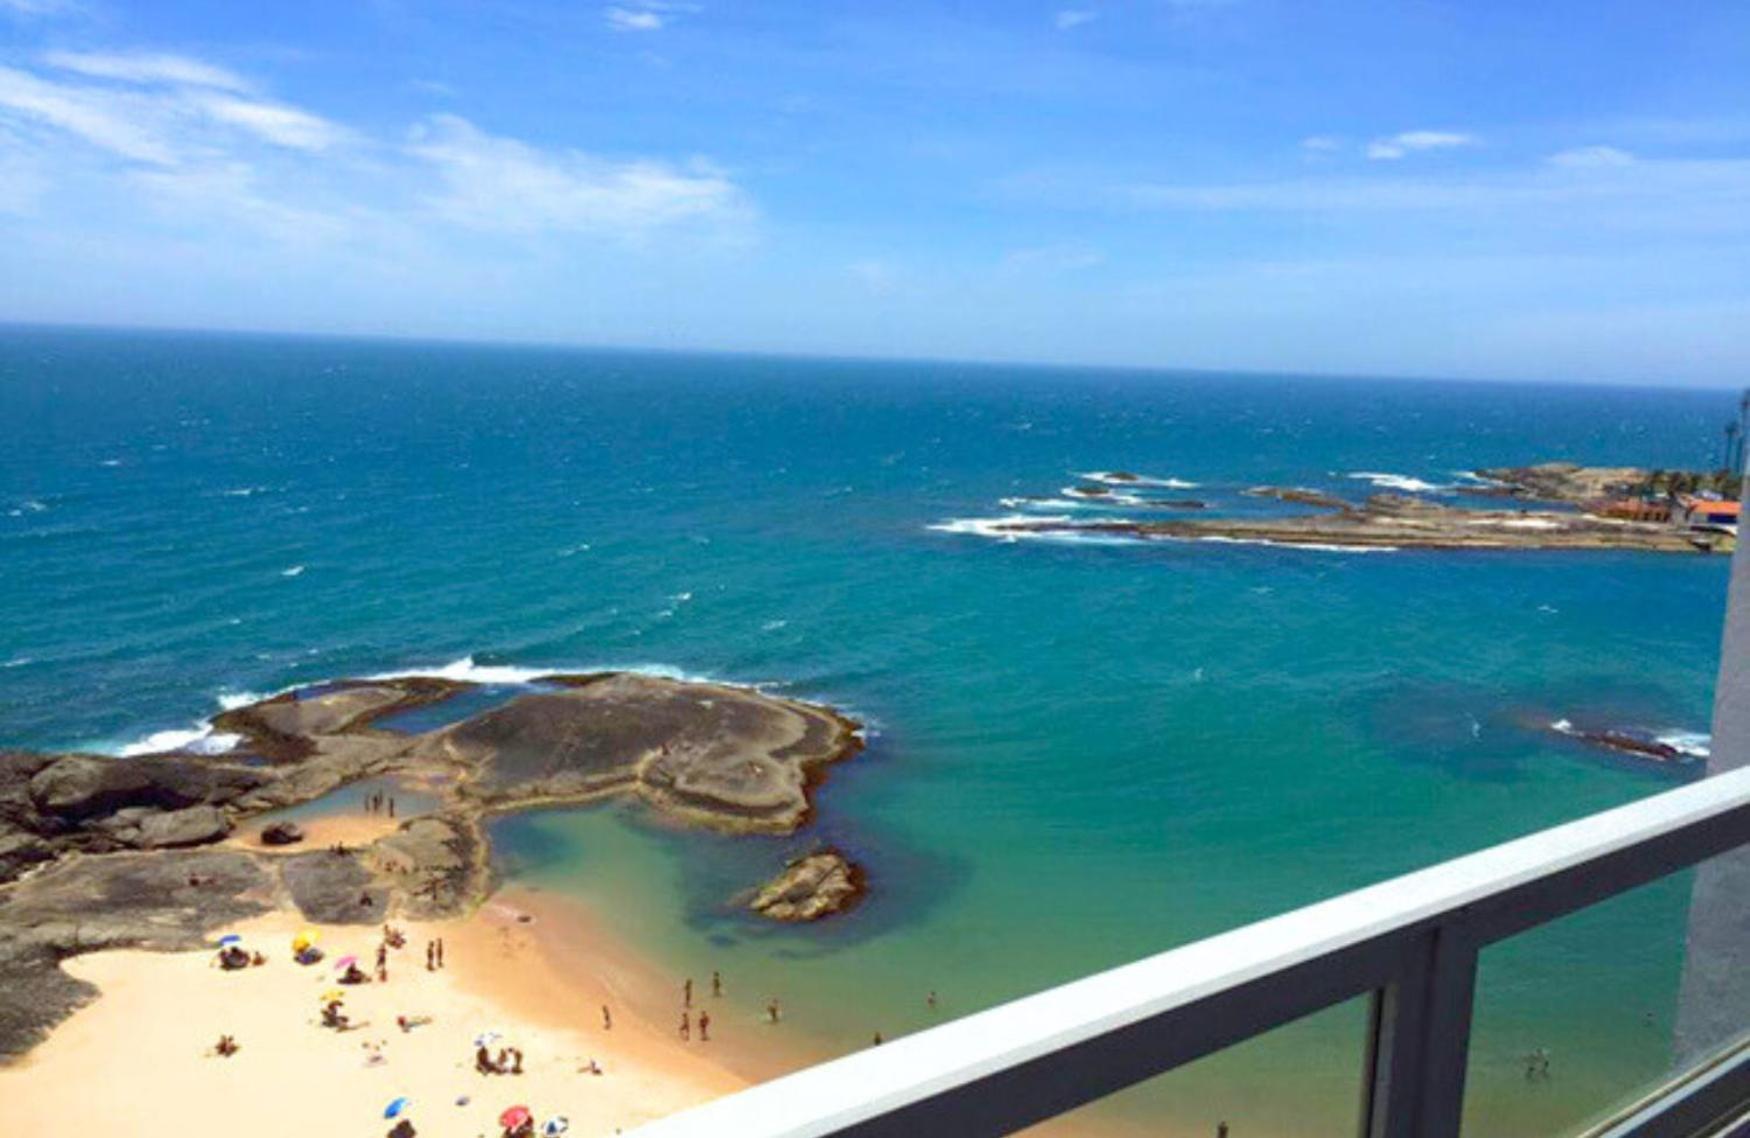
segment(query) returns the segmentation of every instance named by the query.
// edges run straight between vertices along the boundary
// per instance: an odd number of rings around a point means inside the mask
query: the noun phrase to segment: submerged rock
[[[791,861],[779,875],[760,889],[749,904],[750,909],[770,919],[786,922],[811,922],[843,911],[858,901],[866,890],[863,872],[837,850],[823,850]]]

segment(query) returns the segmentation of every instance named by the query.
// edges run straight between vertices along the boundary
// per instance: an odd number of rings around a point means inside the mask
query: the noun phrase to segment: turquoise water
[[[0,743],[118,748],[151,733],[188,731],[223,698],[339,676],[454,663],[506,669],[647,666],[757,683],[844,706],[873,725],[871,746],[824,785],[816,827],[791,842],[676,833],[617,807],[514,818],[498,828],[511,872],[597,901],[625,934],[680,970],[723,969],[737,995],[781,995],[792,1027],[828,1052],[925,1025],[927,990],[958,1013],[1676,784],[1673,776],[1591,754],[1540,729],[1553,719],[1705,732],[1728,574],[1725,560],[1629,554],[1351,554],[1224,545],[1010,544],[928,528],[948,520],[1002,515],[1007,496],[1051,496],[1078,471],[1127,469],[1201,484],[1169,493],[1228,505],[1240,487],[1264,481],[1366,492],[1352,472],[1386,472],[1449,485],[1454,470],[1551,458],[1671,466],[1712,462],[1731,394],[599,353],[337,341],[17,331],[0,332]],[[1684,890],[1676,881],[1492,954],[1478,1018],[1477,1133],[1534,1133],[1572,1122],[1664,1064]],[[1342,1011],[1145,1093],[1130,1113],[1163,1111],[1198,1127],[1228,1116],[1238,1132],[1335,1133],[1353,1116],[1359,1018]],[[815,839],[837,841],[867,862],[874,893],[852,918],[806,931],[757,927],[730,900]],[[1556,1058],[1549,1084],[1527,1085],[1516,1057],[1541,1045]]]

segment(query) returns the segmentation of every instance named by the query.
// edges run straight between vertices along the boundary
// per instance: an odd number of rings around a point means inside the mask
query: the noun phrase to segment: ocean
[[[1678,785],[1684,774],[1596,753],[1547,729],[1556,720],[1639,729],[1705,747],[1728,570],[1725,558],[1625,553],[1350,552],[1220,544],[993,540],[975,522],[1019,511],[1132,510],[1063,498],[1082,472],[1132,470],[1218,509],[1267,509],[1238,491],[1261,482],[1355,494],[1406,486],[1457,501],[1465,470],[1554,459],[1673,468],[1714,464],[1733,392],[686,355],[331,339],[0,329],[0,746],[121,750],[197,739],[221,702],[333,677],[423,668],[511,684],[541,670],[635,667],[742,682],[836,705],[869,725],[868,749],[828,777],[811,828],[782,841],[678,832],[623,806],[540,812],[496,824],[502,869],[511,879],[581,899],[676,975],[720,969],[749,1014],[777,994],[798,1037],[830,1055],[1527,832]],[[1686,891],[1680,877],[1488,951],[1480,991],[1466,1129],[1494,1136],[1568,1131],[1666,1069]],[[1352,1134],[1361,1066],[1361,1009],[1345,1006],[1119,1097],[1102,1116],[1210,1134]],[[734,901],[796,850],[836,843],[867,865],[872,894],[851,916],[810,928],[762,927]],[[1548,1051],[1550,1078],[1526,1079],[1524,1055]]]

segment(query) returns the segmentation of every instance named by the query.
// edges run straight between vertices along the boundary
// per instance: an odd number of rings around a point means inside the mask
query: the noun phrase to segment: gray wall
[[[1679,1065],[1688,1065],[1727,1041],[1750,1030],[1750,846],[1711,860],[1696,871],[1689,918],[1688,947],[1676,1026],[1675,1049]],[[1750,765],[1750,556],[1742,539],[1733,560],[1721,664],[1716,687],[1709,775]],[[1741,536],[1750,540],[1750,529]]]

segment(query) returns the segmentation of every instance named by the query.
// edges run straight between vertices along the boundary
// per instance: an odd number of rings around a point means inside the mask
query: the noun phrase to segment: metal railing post
[[[1458,922],[1433,927],[1411,955],[1400,977],[1372,995],[1360,1138],[1458,1138],[1461,1126],[1478,955],[1477,943]]]

